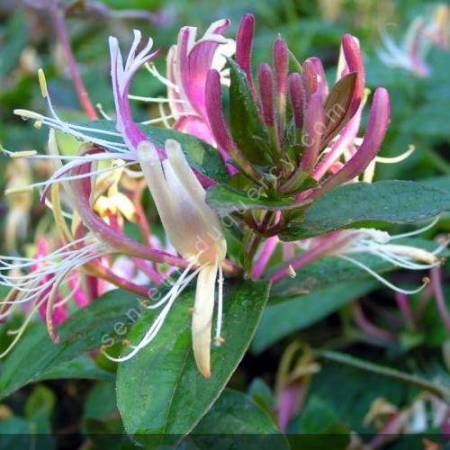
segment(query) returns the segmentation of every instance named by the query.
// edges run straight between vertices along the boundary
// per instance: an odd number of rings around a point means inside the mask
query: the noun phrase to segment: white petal
[[[205,378],[209,378],[211,374],[210,359],[211,335],[212,321],[214,302],[215,285],[218,269],[218,264],[206,266],[200,270],[197,281],[194,309],[192,321],[192,336],[194,357],[199,370]]]

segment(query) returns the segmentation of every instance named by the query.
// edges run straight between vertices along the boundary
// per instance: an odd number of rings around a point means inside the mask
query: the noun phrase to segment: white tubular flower
[[[0,285],[11,290],[6,298],[0,301],[0,320],[6,319],[17,307],[29,305],[29,311],[23,324],[13,333],[15,337],[9,346],[0,355],[0,359],[7,355],[17,343],[25,331],[35,312],[41,311],[45,319],[50,337],[57,343],[59,339],[55,329],[55,312],[72,298],[78,286],[70,287],[70,275],[76,272],[81,266],[105,256],[109,255],[114,252],[106,245],[100,242],[93,236],[89,235],[71,242],[48,254],[42,253],[33,258],[4,256],[0,257]],[[60,287],[69,293],[63,300],[59,300]]]
[[[356,230],[341,230],[340,235],[342,240],[345,244],[333,251],[333,254],[343,259],[348,261],[366,271],[391,289],[406,294],[413,294],[419,292],[429,281],[425,279],[423,285],[416,289],[410,290],[406,290],[394,285],[383,277],[360,261],[355,259],[347,255],[360,254],[370,254],[378,257],[398,267],[410,270],[426,270],[440,265],[442,261],[437,255],[447,246],[448,242],[446,242],[433,251],[429,251],[409,245],[397,244],[391,242],[418,234],[434,226],[438,219],[432,222],[432,223],[421,229],[408,233],[392,236],[382,230],[364,228]]]
[[[427,41],[424,20],[420,17],[411,23],[405,36],[400,44],[396,43],[388,33],[382,32],[381,36],[382,42],[382,46],[378,51],[378,56],[383,63],[387,66],[401,68],[412,73],[417,76],[422,77],[428,77],[431,71],[425,60],[425,57],[429,49],[429,42]]]
[[[165,147],[167,158],[161,162],[153,145],[148,140],[138,145],[137,154],[141,167],[168,237],[179,253],[190,262],[188,269],[182,274],[167,295],[151,308],[165,305],[162,311],[145,337],[129,354],[119,360],[129,359],[152,340],[156,335],[176,298],[194,277],[198,275],[192,323],[192,335],[194,356],[199,370],[207,379],[211,374],[210,359],[211,333],[216,281],[219,274],[218,311],[217,318],[216,343],[221,341],[220,332],[222,317],[222,263],[226,255],[226,244],[218,218],[205,202],[206,193],[189,166],[178,141],[168,140]],[[187,274],[193,267],[197,267],[191,274]]]

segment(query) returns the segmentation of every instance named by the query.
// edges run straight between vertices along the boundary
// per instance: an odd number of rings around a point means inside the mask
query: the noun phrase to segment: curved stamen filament
[[[423,290],[429,283],[428,279],[425,279],[422,285],[415,289],[409,290],[401,288],[393,284],[366,265],[355,259],[344,255],[338,255],[338,257],[347,261],[357,266],[371,275],[383,284],[393,290],[397,292],[402,293],[408,295],[412,295],[417,293]]]
[[[155,320],[150,328],[138,344],[134,346],[131,346],[132,350],[124,356],[118,357],[113,357],[105,352],[105,356],[109,359],[115,362],[121,362],[129,360],[139,352],[143,348],[149,344],[156,336],[160,330],[163,324],[175,301],[183,291],[189,284],[192,279],[198,274],[202,267],[199,267],[191,274],[186,278],[187,271],[186,269],[162,300],[158,302],[158,306],[164,305],[163,309]],[[154,309],[156,305],[152,305],[146,308]]]
[[[217,315],[216,331],[215,338],[215,344],[219,346],[222,344],[223,339],[221,335],[223,318],[223,287],[224,281],[223,274],[223,270],[220,264],[219,265],[218,289]]]

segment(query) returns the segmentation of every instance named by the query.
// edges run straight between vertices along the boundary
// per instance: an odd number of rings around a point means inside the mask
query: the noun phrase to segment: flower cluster
[[[179,295],[196,279],[196,290],[192,321],[192,345],[197,368],[206,378],[211,375],[210,349],[212,341],[221,346],[222,311],[224,275],[239,275],[246,270],[253,278],[268,277],[274,282],[293,275],[306,264],[328,255],[334,255],[360,266],[360,262],[349,255],[368,252],[398,267],[414,270],[428,269],[440,263],[435,253],[391,242],[397,238],[373,229],[346,230],[295,243],[293,253],[286,252],[283,267],[275,273],[268,273],[266,268],[279,243],[278,234],[293,217],[325,193],[342,184],[371,180],[390,117],[389,95],[385,89],[379,88],[373,93],[367,128],[363,138],[359,137],[363,108],[367,97],[363,62],[357,38],[346,34],[342,39],[336,83],[329,88],[321,60],[310,58],[301,63],[292,55],[283,39],[276,39],[273,46],[273,65],[260,64],[255,78],[252,69],[254,18],[249,14],[242,19],[235,41],[224,36],[229,26],[229,20],[216,21],[198,41],[195,28],[185,27],[180,30],[177,44],[168,51],[166,76],[161,75],[152,63],[159,52],[153,50],[152,38],[143,43],[141,33],[136,30],[130,50],[125,59],[116,37],[109,38],[112,90],[115,106],[115,120],[74,125],[60,117],[52,103],[43,72],[38,72],[41,91],[48,104],[49,116],[26,110],[15,110],[18,115],[50,128],[48,155],[35,152],[8,152],[11,156],[47,160],[54,165],[54,173],[46,180],[29,186],[42,188],[42,198],[52,210],[59,238],[52,253],[46,241],[39,241],[35,258],[2,257],[0,282],[12,289],[2,305],[2,318],[19,305],[28,305],[26,326],[34,311],[41,312],[53,340],[58,340],[56,328],[66,317],[68,301],[73,298],[78,306],[84,306],[114,285],[148,298],[152,286],[162,286],[177,270],[181,270],[162,298],[145,307],[161,310],[139,343],[134,343],[118,357],[109,357],[118,362],[131,358],[154,340]],[[177,132],[192,135],[218,150],[230,177],[248,188],[257,187],[265,198],[275,197],[288,200],[288,207],[277,210],[236,215],[250,235],[243,268],[227,259],[227,244],[221,219],[206,201],[206,190],[217,182],[190,166]],[[173,139],[167,139],[163,145],[147,135],[144,127],[133,119],[130,99],[158,103],[162,115],[145,123],[160,121],[174,130]],[[144,66],[167,86],[167,98],[138,97],[129,94],[134,75]],[[157,239],[143,209],[141,197],[147,186],[168,241],[164,243]],[[78,147],[77,154],[66,154],[59,138],[63,134],[71,136]],[[125,234],[125,222],[134,222],[142,233],[142,243]],[[222,102],[222,86],[229,87],[230,97],[229,123]],[[365,265],[366,270],[389,286],[398,289]],[[217,320],[215,336],[212,340],[212,325],[215,308]],[[22,187],[12,186],[10,193],[21,193]],[[164,112],[164,105],[169,105],[170,113]]]

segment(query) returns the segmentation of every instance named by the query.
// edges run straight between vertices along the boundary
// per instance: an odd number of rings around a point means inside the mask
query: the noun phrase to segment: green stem
[[[332,351],[319,351],[315,354],[321,358],[340,363],[373,373],[397,380],[397,381],[411,385],[427,391],[450,404],[450,391],[444,387],[429,382],[419,377],[402,372],[401,371],[362,360],[346,354]]]
[[[438,152],[431,148],[427,148],[424,152],[424,154],[426,154],[428,161],[438,170],[442,173],[447,174],[445,175],[450,175],[450,166],[449,162],[438,153]]]

